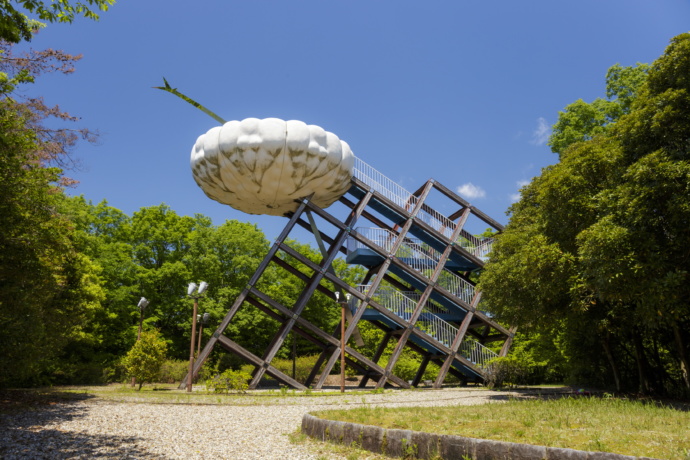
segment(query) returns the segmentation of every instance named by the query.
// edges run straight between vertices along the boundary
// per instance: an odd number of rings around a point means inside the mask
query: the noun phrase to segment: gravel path
[[[445,389],[440,390],[398,391],[376,394],[347,393],[343,396],[319,396],[283,397],[249,396],[234,399],[237,405],[147,403],[137,402],[115,402],[99,399],[61,402],[11,415],[0,415],[0,458],[8,460],[18,459],[111,458],[134,459],[138,458],[171,459],[310,459],[318,457],[306,445],[290,443],[288,435],[295,432],[300,425],[302,416],[307,412],[335,408],[352,408],[367,404],[373,406],[440,406],[477,404],[496,399],[505,399],[507,394],[474,389]]]

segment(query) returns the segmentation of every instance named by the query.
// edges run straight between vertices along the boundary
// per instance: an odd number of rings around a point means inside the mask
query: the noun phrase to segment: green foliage
[[[633,101],[645,83],[649,65],[639,63],[634,67],[622,67],[618,63],[609,69],[606,76],[606,91],[607,99],[598,98],[591,103],[586,103],[581,99],[567,106],[559,115],[557,122],[553,127],[548,143],[553,152],[561,154],[570,146],[578,142],[590,140],[596,136],[606,134],[610,126],[616,122],[623,115],[629,113]]]
[[[308,355],[306,356],[298,356],[295,361],[295,380],[303,384],[305,383],[310,373],[315,365],[319,355]],[[293,362],[292,358],[287,358],[283,359],[274,359],[270,364],[285,374],[291,377],[293,376]]]
[[[490,388],[502,388],[506,386],[513,387],[526,384],[527,379],[532,367],[531,363],[519,359],[515,357],[503,357],[501,358],[496,358],[489,362],[485,369],[485,384]]]
[[[76,15],[95,20],[99,18],[97,11],[107,11],[110,5],[114,4],[116,0],[89,0],[73,2],[66,0],[53,0],[48,4],[42,1],[28,0],[3,0],[0,4],[0,39],[15,43],[22,41],[30,41],[34,32],[38,25],[37,21],[30,19],[26,14],[34,14],[40,21],[70,23],[74,21]]]
[[[227,393],[231,391],[237,391],[242,393],[246,392],[251,375],[247,372],[243,371],[236,371],[229,369],[221,373],[214,376],[206,381],[206,386],[208,390],[218,393]]]
[[[550,359],[561,359],[569,377],[618,388],[670,394],[682,388],[690,392],[690,291],[687,243],[690,239],[690,148],[690,77],[690,33],[674,38],[664,54],[652,65],[632,68],[612,67],[607,77],[607,101],[569,106],[554,128],[551,147],[560,154],[560,162],[543,170],[522,192],[522,199],[510,208],[511,221],[494,245],[491,260],[481,278],[483,299],[499,319],[519,326],[530,334],[556,334]]]
[[[19,84],[30,82],[41,73],[70,68],[75,59],[57,52],[37,53],[21,57],[12,56],[10,47],[3,43],[0,65],[6,79],[0,82],[0,213],[3,219],[3,230],[0,237],[0,320],[4,326],[0,343],[0,364],[4,370],[0,378],[0,386],[50,383],[49,374],[55,370],[58,381],[68,381],[83,367],[80,359],[68,359],[60,370],[61,355],[73,342],[90,343],[96,339],[88,332],[88,325],[98,313],[104,293],[100,285],[99,268],[89,257],[79,251],[79,237],[68,218],[62,213],[65,198],[59,184],[69,184],[60,166],[69,162],[69,152],[79,139],[74,131],[64,128],[49,128],[45,125],[51,118],[68,121],[72,119],[69,115],[44,105],[40,99],[19,102],[8,95]],[[51,120],[51,126],[60,125]]]
[[[126,354],[122,360],[122,364],[128,377],[134,378],[139,384],[139,391],[145,382],[152,383],[159,377],[161,369],[166,357],[167,349],[167,344],[156,330],[142,332],[141,339],[135,343],[131,350]]]
[[[161,383],[177,383],[182,381],[188,372],[189,366],[189,361],[179,360],[174,360],[166,359],[162,364],[160,368],[158,377],[156,378],[156,382]]]

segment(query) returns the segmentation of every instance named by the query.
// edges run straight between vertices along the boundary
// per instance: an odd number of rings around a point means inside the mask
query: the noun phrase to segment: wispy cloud
[[[462,185],[457,188],[457,192],[461,195],[467,198],[472,199],[479,198],[483,198],[486,196],[486,192],[480,187],[476,186],[470,182]]]
[[[537,128],[533,131],[531,143],[535,145],[543,145],[547,142],[550,135],[550,128],[545,118],[539,117],[537,121]]]
[[[510,199],[512,203],[514,203],[520,200],[521,196],[520,192],[518,190],[518,192],[511,194],[510,195]],[[520,189],[530,183],[530,181],[526,180],[521,180],[516,182],[518,189]]]

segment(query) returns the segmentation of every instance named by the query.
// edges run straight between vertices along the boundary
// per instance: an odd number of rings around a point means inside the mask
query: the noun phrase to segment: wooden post
[[[192,321],[192,332],[190,350],[189,369],[187,379],[187,386],[186,390],[189,394],[192,390],[192,385],[194,365],[195,338],[196,328],[196,324],[198,305],[198,298],[194,296],[194,301]]]

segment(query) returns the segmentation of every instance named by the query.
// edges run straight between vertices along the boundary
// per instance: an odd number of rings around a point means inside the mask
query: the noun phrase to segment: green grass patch
[[[403,429],[444,434],[590,451],[600,451],[639,456],[646,456],[658,458],[690,460],[690,412],[652,403],[612,398],[564,398],[556,400],[511,400],[505,403],[495,403],[473,406],[390,408],[365,407],[348,410],[333,410],[317,412],[317,416],[328,419],[380,426],[393,429]]]

